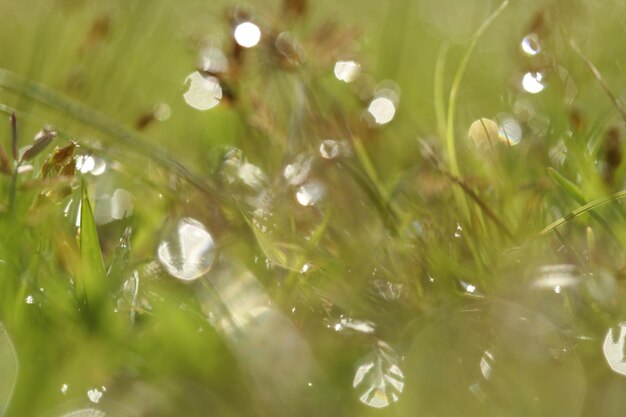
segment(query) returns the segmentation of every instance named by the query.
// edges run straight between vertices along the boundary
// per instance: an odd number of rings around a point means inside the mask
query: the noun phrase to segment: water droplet
[[[615,332],[613,328],[609,329],[605,337],[603,345],[603,354],[608,364],[613,371],[619,374],[626,376],[626,357],[625,353],[626,327],[626,322],[619,324],[619,333]]]
[[[164,121],[168,120],[171,116],[171,110],[170,106],[166,103],[161,102],[156,105],[153,112],[155,119],[159,121]]]
[[[475,121],[471,124],[468,135],[478,149],[479,148],[490,144],[494,145],[498,141],[499,133],[499,129],[497,123],[490,119],[482,118]]]
[[[94,156],[88,155],[80,155],[76,157],[76,167],[82,174],[89,173],[95,176],[101,175],[106,169],[106,162],[102,159]]]
[[[62,384],[61,388],[60,389],[61,393],[65,395],[66,394],[67,394],[69,388],[68,384]]]
[[[353,319],[342,314],[338,320],[327,323],[326,327],[330,328],[338,332],[350,331],[354,331],[360,333],[371,334],[375,332],[375,324],[370,321]]]
[[[189,83],[189,89],[184,93],[183,97],[187,104],[196,109],[202,111],[210,109],[218,105],[222,97],[222,89],[217,78],[210,76],[205,76],[196,71],[191,74],[186,78],[185,83]]]
[[[566,158],[567,154],[567,148],[562,138],[561,138],[557,144],[550,148],[549,152],[549,156],[551,161],[554,165],[559,166],[563,164]]]
[[[516,120],[510,116],[506,115],[502,115],[500,118],[499,139],[506,144],[513,146],[517,145],[521,141],[522,137],[522,128]]]
[[[32,305],[33,303],[34,305],[34,297],[31,295],[27,295],[25,299],[26,304]]]
[[[347,61],[337,61],[334,67],[334,74],[337,79],[345,82],[349,83],[355,80],[359,76],[361,71],[361,67],[359,63],[355,61],[349,60]]]
[[[96,404],[99,402],[103,395],[103,392],[96,388],[94,388],[87,391],[87,395],[90,401]]]
[[[303,206],[312,206],[318,203],[322,199],[325,194],[325,188],[324,184],[318,181],[310,181],[300,186],[296,194],[297,201]]]
[[[244,184],[252,188],[256,189],[261,187],[268,182],[267,177],[263,171],[257,166],[247,162],[242,163],[238,170],[238,176]]]
[[[458,222],[457,224],[454,235],[455,238],[461,238],[463,229],[461,225]]]
[[[170,275],[185,281],[197,279],[209,270],[213,263],[215,255],[215,248],[213,240],[209,233],[201,223],[191,218],[184,218],[178,222],[175,228],[169,236],[159,244],[157,252],[159,261]]]
[[[292,185],[298,185],[303,183],[307,179],[311,169],[313,158],[304,154],[299,154],[295,159],[293,163],[287,165],[284,170],[283,174],[288,183]]]
[[[385,300],[388,301],[398,300],[402,296],[404,292],[404,283],[395,283],[382,279],[373,279],[372,283],[378,295]]]
[[[116,189],[110,197],[108,194],[102,194],[97,197],[95,202],[94,217],[97,224],[106,224],[113,221],[123,219],[133,214],[134,202],[133,196],[127,191],[123,189]]]
[[[199,54],[199,67],[204,71],[213,74],[227,73],[228,69],[228,62],[227,58],[220,48],[212,47],[206,47],[201,50]]]
[[[535,33],[530,33],[523,38],[520,46],[523,52],[529,55],[533,56],[538,54],[542,50],[540,41],[538,35]]]
[[[393,119],[395,115],[396,109],[395,103],[389,98],[385,97],[375,97],[370,103],[367,110],[368,113],[373,119],[376,124],[381,125],[389,123]]]
[[[320,145],[319,151],[322,157],[326,159],[333,159],[339,156],[341,152],[341,145],[337,141],[330,139],[325,139]]]
[[[522,86],[524,90],[532,94],[536,94],[542,91],[546,87],[542,83],[543,78],[543,74],[539,72],[529,72],[523,75],[522,82]]]
[[[259,27],[255,24],[251,22],[247,21],[237,25],[234,31],[234,36],[236,43],[245,48],[250,48],[256,46],[259,42],[261,38],[261,31]]]
[[[373,352],[367,357],[357,369],[353,381],[353,388],[357,389],[362,392],[358,399],[364,404],[374,408],[384,408],[397,401],[404,388],[404,375],[401,369],[398,365],[399,361],[395,352],[390,346],[380,340],[375,347]]]

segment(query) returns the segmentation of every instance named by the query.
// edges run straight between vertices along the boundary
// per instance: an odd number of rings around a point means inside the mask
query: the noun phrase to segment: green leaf
[[[4,325],[0,322],[0,416],[4,415],[11,398],[17,381],[18,365],[17,356],[13,345]]]

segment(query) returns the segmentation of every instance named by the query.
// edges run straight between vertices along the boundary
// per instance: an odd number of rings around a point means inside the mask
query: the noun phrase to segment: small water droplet
[[[69,388],[68,384],[63,384],[60,389],[61,393],[65,395],[66,394],[67,394]]]
[[[542,49],[539,37],[536,33],[530,33],[523,38],[520,45],[523,52],[529,55],[533,56],[538,54]]]
[[[618,327],[618,332],[615,332],[613,328],[609,329],[605,337],[603,345],[603,353],[608,364],[613,371],[619,374],[626,376],[626,360],[625,351],[626,329],[626,323],[621,323]]]
[[[311,169],[313,158],[304,154],[300,154],[295,158],[294,162],[287,165],[284,169],[283,174],[288,183],[292,185],[298,185],[303,183],[307,179]]]
[[[26,304],[32,305],[33,303],[34,305],[34,297],[31,295],[27,295],[25,299]]]
[[[103,395],[103,392],[96,388],[94,388],[87,391],[87,395],[90,401],[96,404],[99,402]]]
[[[318,181],[310,181],[300,186],[296,194],[297,202],[303,206],[312,206],[318,203],[322,199],[325,194],[325,188],[324,184]]]
[[[170,275],[182,280],[193,280],[198,278],[209,270],[213,263],[215,255],[215,246],[212,237],[201,223],[191,218],[184,218],[178,222],[175,228],[166,239],[159,244],[157,252],[159,261],[165,268]]]
[[[332,159],[336,158],[340,155],[341,151],[341,145],[337,141],[330,139],[325,139],[320,145],[319,151],[322,157],[326,159]]]
[[[183,95],[185,102],[192,107],[198,110],[204,111],[217,106],[222,98],[222,89],[217,78],[210,76],[205,76],[196,71],[191,74],[185,79],[185,83],[189,83],[189,89]]]
[[[234,36],[236,43],[245,48],[251,48],[255,46],[260,42],[261,36],[261,31],[259,27],[255,24],[251,22],[247,21],[248,22],[243,22],[237,25],[234,31]]]
[[[458,222],[457,224],[454,235],[455,238],[461,238],[463,229],[461,225]]]
[[[334,74],[337,79],[344,82],[349,83],[355,80],[359,76],[361,71],[361,67],[359,63],[355,61],[351,60],[341,60],[337,61],[334,67]]]

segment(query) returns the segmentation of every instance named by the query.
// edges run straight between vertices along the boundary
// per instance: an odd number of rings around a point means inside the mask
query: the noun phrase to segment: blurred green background
[[[497,1],[493,0],[285,1],[239,3],[231,1],[166,1],[0,0],[0,141],[10,161],[0,180],[0,317],[7,335],[0,338],[0,415],[11,416],[433,416],[623,416],[626,373],[623,369],[626,219],[623,203],[626,166],[623,162],[626,4],[620,0]],[[219,83],[219,104],[202,112],[184,100],[196,70],[210,83]],[[52,143],[28,162],[12,160],[11,113],[16,113],[18,148],[28,147],[44,126],[58,133]],[[249,49],[236,45],[232,31],[247,20],[261,28],[261,43]],[[336,77],[337,61],[355,61],[361,70],[349,84]],[[389,123],[375,123],[375,98],[387,98],[393,109]],[[164,241],[178,258],[172,263],[160,251]],[[54,150],[75,142],[65,160]],[[333,145],[338,155],[329,157],[325,147]],[[228,69],[214,70],[224,60]]]

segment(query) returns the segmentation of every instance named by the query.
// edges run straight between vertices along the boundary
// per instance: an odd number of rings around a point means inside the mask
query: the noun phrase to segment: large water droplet
[[[494,145],[498,141],[499,133],[499,129],[497,123],[490,119],[482,118],[475,121],[471,124],[468,134],[469,138],[474,142],[475,146],[479,148],[485,146]]]
[[[357,389],[361,393],[359,399],[362,403],[374,408],[384,408],[397,401],[404,388],[404,375],[399,365],[399,361],[395,352],[390,346],[383,342],[379,341],[372,352],[365,359],[357,369],[353,381],[353,388]]]
[[[334,74],[337,79],[345,82],[349,83],[355,80],[359,76],[361,69],[360,64],[355,61],[350,60],[346,61],[337,61],[334,67]]]
[[[626,357],[625,353],[626,329],[626,321],[618,326],[618,330],[616,333],[613,328],[609,329],[605,337],[603,345],[603,354],[608,364],[613,371],[619,374],[626,376]]]
[[[209,233],[201,223],[191,218],[184,218],[178,222],[175,228],[168,237],[159,244],[157,252],[158,258],[160,262],[170,275],[182,280],[193,280],[198,278],[204,274],[209,270],[213,263],[215,255],[215,248],[213,240]]]
[[[255,23],[249,22],[244,22],[237,25],[234,31],[234,36],[236,43],[245,48],[250,48],[256,46],[259,42],[261,38],[261,30]]]
[[[222,97],[222,90],[217,78],[210,76],[204,76],[200,73],[196,71],[187,77],[185,82],[190,84],[187,92],[185,92],[183,96],[185,101],[193,108],[204,111],[212,108],[219,104]]]

